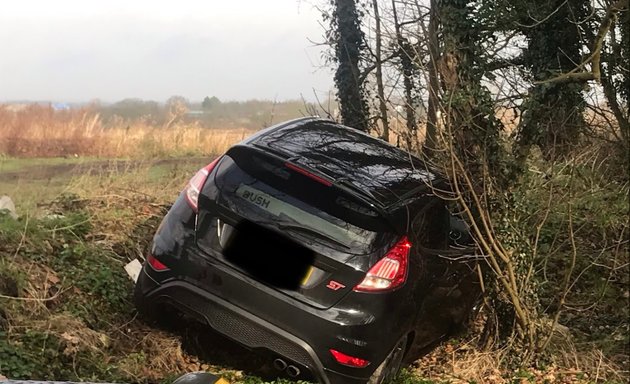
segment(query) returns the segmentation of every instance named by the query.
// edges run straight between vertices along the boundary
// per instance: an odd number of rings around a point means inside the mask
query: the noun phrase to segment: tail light
[[[187,185],[185,189],[185,195],[188,203],[194,212],[198,212],[198,200],[200,192],[204,185],[209,175],[217,164],[221,157],[219,157],[203,168],[198,171],[192,178]]]
[[[165,271],[169,269],[169,268],[157,259],[151,254],[150,253],[147,257],[147,261],[152,268],[157,271]]]
[[[348,355],[333,349],[329,350],[337,362],[343,365],[358,368],[363,368],[369,365],[370,363],[369,361],[359,358]]]
[[[354,288],[354,291],[369,292],[389,291],[398,287],[406,281],[408,265],[408,258],[410,249],[412,245],[405,236],[395,244],[393,248],[368,271],[363,281]]]

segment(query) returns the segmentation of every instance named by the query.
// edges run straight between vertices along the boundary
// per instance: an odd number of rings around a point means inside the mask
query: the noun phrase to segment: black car
[[[295,378],[308,371],[321,383],[378,383],[390,381],[405,362],[410,362],[466,320],[480,293],[474,258],[450,257],[452,240],[466,238],[465,227],[449,213],[446,202],[435,196],[434,190],[448,186],[419,159],[376,138],[328,120],[304,117],[266,129],[234,146],[195,175],[164,218],[155,235],[152,248],[135,287],[135,301],[140,313],[156,316],[168,306],[201,321],[248,348],[264,350],[274,356],[274,366]]]

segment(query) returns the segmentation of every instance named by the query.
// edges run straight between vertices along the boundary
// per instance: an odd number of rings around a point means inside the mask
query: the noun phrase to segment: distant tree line
[[[118,126],[122,123],[134,121],[141,121],[148,125],[165,128],[171,127],[179,123],[194,124],[208,128],[238,128],[259,129],[286,120],[309,115],[327,116],[329,110],[333,110],[337,108],[332,101],[326,100],[326,108],[318,103],[307,102],[303,100],[282,101],[262,100],[234,101],[221,101],[217,96],[207,96],[200,102],[193,102],[181,96],[173,96],[164,102],[134,98],[126,99],[111,104],[95,103],[92,106],[100,115],[104,124]]]

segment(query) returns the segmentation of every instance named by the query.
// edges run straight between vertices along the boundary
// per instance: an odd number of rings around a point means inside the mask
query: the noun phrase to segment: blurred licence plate
[[[265,210],[276,216],[281,215],[283,208],[286,204],[270,195],[260,191],[247,185],[241,184],[236,191],[236,195],[259,207],[260,208]],[[301,286],[305,286],[308,282],[313,273],[314,269],[314,266],[309,266],[305,274],[300,283]]]

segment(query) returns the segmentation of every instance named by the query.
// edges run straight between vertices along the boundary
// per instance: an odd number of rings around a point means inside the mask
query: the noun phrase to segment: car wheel
[[[388,383],[395,379],[401,367],[407,343],[408,336],[406,334],[395,346],[374,372],[366,384],[383,384]]]
[[[159,305],[146,299],[138,283],[134,286],[133,301],[140,317],[146,324],[162,327],[169,329],[177,322],[179,315],[174,309],[167,305]]]
[[[159,313],[158,308],[147,301],[142,292],[140,288],[140,284],[136,284],[134,287],[133,296],[133,301],[135,306],[138,313],[143,319],[147,320],[151,320],[159,317]]]

